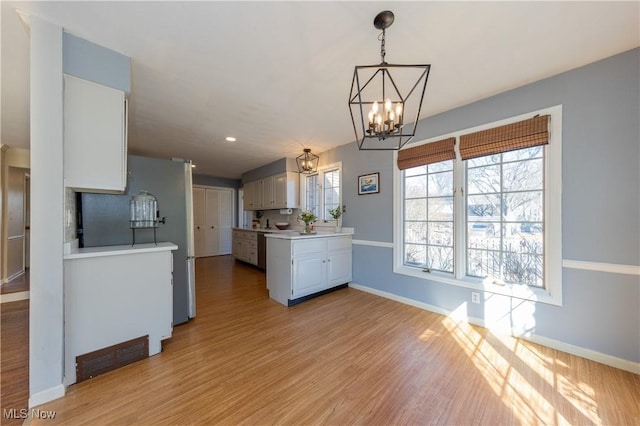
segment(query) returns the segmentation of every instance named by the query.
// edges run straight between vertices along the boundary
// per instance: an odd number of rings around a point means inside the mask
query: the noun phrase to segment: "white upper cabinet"
[[[127,110],[125,92],[68,75],[64,75],[64,173],[65,185],[78,191],[116,193],[124,192],[127,181]]]
[[[274,187],[274,177],[270,176],[261,180],[262,184],[262,209],[271,209],[275,208]]]
[[[273,176],[274,182],[274,208],[295,208],[299,207],[299,192],[298,190],[299,174],[292,172],[287,172]]]
[[[288,208],[296,208],[299,206],[298,185],[299,178],[297,173],[291,172],[286,172],[276,175],[267,177],[256,181],[248,182],[244,185],[244,190],[245,210],[262,210]]]

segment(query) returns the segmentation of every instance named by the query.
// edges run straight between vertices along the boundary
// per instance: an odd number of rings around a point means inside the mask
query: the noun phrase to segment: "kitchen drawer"
[[[322,238],[317,239],[301,240],[293,241],[293,256],[297,256],[311,253],[326,252],[327,245],[326,244],[326,239]]]
[[[248,241],[257,241],[257,234],[255,231],[251,231],[247,230],[248,231],[240,230],[233,230],[232,235],[233,239],[240,239]]]
[[[338,237],[328,238],[328,250],[330,251],[346,249],[351,250],[352,244],[351,237],[347,236],[342,237]]]

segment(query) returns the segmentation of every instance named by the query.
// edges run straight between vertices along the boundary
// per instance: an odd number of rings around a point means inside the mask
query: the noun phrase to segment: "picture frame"
[[[375,172],[377,173],[372,173],[358,176],[358,195],[364,195],[378,193],[380,192],[379,172]]]

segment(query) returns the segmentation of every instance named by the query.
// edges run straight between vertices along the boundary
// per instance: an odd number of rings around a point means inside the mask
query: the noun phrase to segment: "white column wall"
[[[33,407],[64,395],[63,376],[63,249],[64,236],[63,139],[63,47],[61,27],[31,16],[30,37],[30,73],[31,91],[30,95],[31,149],[31,254],[30,299],[30,346],[29,350],[30,390],[29,406]]]

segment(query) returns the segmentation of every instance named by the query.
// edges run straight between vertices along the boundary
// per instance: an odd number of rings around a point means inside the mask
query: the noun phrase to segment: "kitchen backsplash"
[[[65,212],[64,223],[65,227],[64,242],[69,243],[73,242],[77,237],[76,203],[75,194],[73,190],[69,188],[65,188],[65,206],[64,210]]]
[[[263,215],[260,220],[261,228],[265,228],[267,225],[267,219],[269,222],[269,226],[274,229],[277,222],[286,222],[290,224],[290,228],[293,228],[301,226],[297,221],[297,217],[301,214],[299,209],[292,209],[292,213],[288,215],[286,214],[281,214],[279,210],[262,210]],[[253,212],[253,218],[255,218],[255,213]]]
[[[288,215],[280,213],[280,210],[262,210],[263,215],[260,221],[260,228],[266,228],[268,219],[270,228],[276,228],[276,222],[289,222],[289,229],[301,230],[304,226],[304,224],[301,220],[299,223],[297,219],[302,211],[299,209],[292,209],[292,213]],[[334,229],[336,225],[335,221],[332,220],[327,222],[320,221],[315,223],[314,226],[326,229],[328,228]],[[246,212],[253,218],[255,218],[255,212]],[[247,223],[252,223],[248,219]]]

